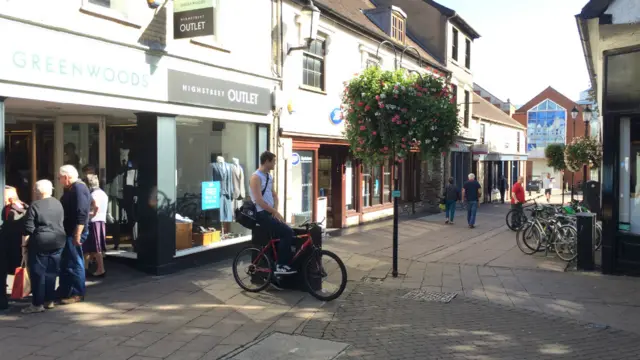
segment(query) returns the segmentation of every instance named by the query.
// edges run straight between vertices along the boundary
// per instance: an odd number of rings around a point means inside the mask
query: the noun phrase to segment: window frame
[[[453,60],[458,61],[459,55],[459,30],[454,27],[453,26],[452,37],[452,45],[451,49],[452,53],[452,56],[451,56]]]
[[[454,84],[451,84],[452,87],[451,90],[453,94],[453,98],[456,105],[457,105],[458,97],[457,99],[458,93],[458,85]]]
[[[365,177],[368,177],[369,192],[368,197],[368,206],[364,205],[366,201],[363,192],[363,188],[358,189],[362,197],[360,211],[368,211],[368,209],[374,209],[387,206],[392,205],[393,201],[392,193],[393,191],[393,177],[396,165],[392,164],[392,160],[389,160],[389,164],[372,166],[361,165],[360,178],[359,176],[361,187],[365,185]],[[374,169],[378,169],[380,177],[380,193],[377,200],[379,202],[374,204]],[[385,179],[385,172],[389,173],[390,177],[389,182],[390,190],[387,197],[385,197],[384,189],[386,184]],[[368,166],[369,170],[370,171],[366,172]]]
[[[395,12],[391,13],[391,37],[395,40],[403,44],[407,43],[406,42],[406,19],[401,15]]]
[[[470,69],[471,65],[471,40],[467,38],[465,38],[465,67],[468,69]]]
[[[482,123],[480,125],[480,142],[481,144],[485,144],[486,126],[486,124]]]
[[[520,152],[521,140],[520,131],[517,131],[517,137],[516,150],[519,154]]]
[[[470,93],[468,90],[464,90],[465,96],[465,101],[464,120],[464,124],[463,124],[465,128],[469,128],[470,122]]]
[[[327,70],[326,61],[326,37],[319,37],[315,40],[313,40],[312,44],[307,48],[302,51],[302,77],[301,86],[307,88],[319,91],[325,91],[326,87],[326,68]],[[315,70],[310,70],[305,67],[305,59],[310,58],[321,62],[320,77],[321,86],[319,87],[312,85],[307,84],[305,78],[305,71],[311,71],[315,72]],[[318,55],[310,50],[311,46],[316,42],[322,42],[322,55]]]

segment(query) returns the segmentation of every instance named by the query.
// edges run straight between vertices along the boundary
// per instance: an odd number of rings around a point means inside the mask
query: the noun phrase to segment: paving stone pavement
[[[505,307],[463,297],[457,297],[447,304],[401,298],[408,290],[392,289],[372,284],[360,284],[343,300],[330,320],[314,319],[308,322],[302,330],[303,335],[345,342],[352,345],[340,359],[503,359],[507,360],[520,359],[640,359],[640,334],[598,327],[590,324],[529,311]]]

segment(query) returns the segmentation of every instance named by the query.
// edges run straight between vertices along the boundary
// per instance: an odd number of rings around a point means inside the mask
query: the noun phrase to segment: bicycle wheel
[[[254,248],[245,248],[237,254],[233,262],[232,269],[235,281],[244,290],[250,292],[260,292],[270,285],[273,273],[270,260],[266,255],[262,254],[260,249]],[[241,275],[246,275],[245,280],[241,279]]]
[[[327,250],[316,250],[308,258],[303,267],[303,275],[308,292],[317,299],[323,301],[331,301],[337,298],[342,294],[346,287],[347,281],[347,271],[345,266],[341,259],[334,253]],[[323,261],[330,259],[335,261],[335,265],[324,265]]]
[[[575,227],[571,225],[562,225],[557,231],[555,235],[555,242],[554,246],[557,256],[561,259],[568,262],[576,258],[577,254],[577,248],[576,250],[577,240],[577,231]]]
[[[519,249],[524,253],[528,255],[532,255],[539,250],[541,239],[541,235],[538,227],[532,222],[528,222],[517,230],[516,238],[516,242]]]
[[[598,224],[596,224],[596,232],[595,247],[595,251],[598,251],[600,248],[602,244],[602,227]]]
[[[515,231],[517,231],[527,220],[521,210],[517,209],[512,209],[507,213],[506,218],[506,224],[510,230]]]

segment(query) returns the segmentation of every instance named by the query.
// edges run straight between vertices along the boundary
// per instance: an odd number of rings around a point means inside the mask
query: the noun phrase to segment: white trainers
[[[29,305],[28,307],[21,310],[22,315],[23,314],[27,314],[40,313],[45,311],[44,307],[42,305],[40,306]]]
[[[279,275],[288,275],[297,273],[297,271],[293,269],[286,265],[277,265],[274,274]]]

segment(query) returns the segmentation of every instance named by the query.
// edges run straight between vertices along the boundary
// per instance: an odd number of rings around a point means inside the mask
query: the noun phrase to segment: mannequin
[[[233,187],[233,200],[234,210],[240,208],[242,205],[242,201],[245,196],[245,181],[243,168],[240,164],[239,159],[235,158],[232,158]]]
[[[217,156],[216,161],[212,165],[212,180],[220,182],[220,199],[219,220],[222,224],[223,231],[228,233],[229,223],[233,221],[232,199],[233,195],[233,182],[232,165],[225,162],[224,156]]]

